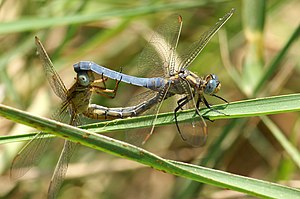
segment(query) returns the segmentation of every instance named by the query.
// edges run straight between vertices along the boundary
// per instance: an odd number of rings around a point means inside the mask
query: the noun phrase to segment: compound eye
[[[217,75],[213,74],[211,74],[212,81],[213,80],[214,80],[218,82],[219,81]]]
[[[207,94],[211,95],[215,93],[216,89],[218,86],[219,82],[214,79],[211,79],[211,81],[210,79],[206,85],[205,90],[204,88],[204,93]]]
[[[80,73],[82,74],[78,74],[78,78],[77,76],[79,84],[83,86],[88,86],[90,83],[89,77],[88,77],[87,73]]]

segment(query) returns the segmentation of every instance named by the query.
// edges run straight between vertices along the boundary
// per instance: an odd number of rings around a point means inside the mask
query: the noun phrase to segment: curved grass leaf
[[[276,114],[282,113],[300,111],[300,94],[288,94],[290,95],[285,95],[268,97],[232,102],[229,104],[225,104],[213,106],[214,109],[219,111],[218,112],[205,108],[201,109],[200,112],[204,118],[208,118],[211,120],[224,119],[237,118],[258,116]],[[101,122],[88,125],[81,126],[81,128],[87,129],[93,132],[105,132],[125,130],[139,128],[150,127],[154,116],[141,116],[132,118]],[[173,113],[165,113],[159,115],[156,122],[157,126],[172,124],[174,124],[174,117]],[[194,117],[200,117],[196,115],[194,110],[188,110],[186,111],[182,111],[178,116],[178,122],[187,122],[193,120]]]
[[[202,6],[208,3],[204,1],[195,1],[197,2],[172,3],[166,4],[150,5],[132,8],[124,9],[120,9],[105,11],[98,12],[89,14],[77,14],[69,16],[49,17],[43,17],[45,18],[38,17],[28,18],[26,19],[24,18],[17,21],[1,23],[0,26],[0,34],[4,34],[20,32],[31,30],[35,30],[43,28],[46,28],[54,26],[59,26],[69,24],[75,24],[92,22],[101,20],[113,17],[118,17],[122,16],[123,17],[136,16],[144,14],[162,11],[174,10],[179,9],[185,9]]]
[[[213,111],[206,108],[201,109],[200,113],[204,115],[202,116],[211,120],[223,119],[238,118],[256,116],[268,115],[282,113],[300,111],[300,94],[288,94],[290,95],[285,95],[261,98],[239,101],[229,103],[229,104],[218,105],[212,107],[220,112]],[[132,129],[143,128],[152,126],[153,115],[147,115],[138,117],[122,119],[116,119],[116,120],[100,122],[87,125],[80,126],[80,128],[99,133],[117,131],[122,131]],[[162,113],[164,114],[159,114],[156,122],[156,126],[160,126],[165,125],[174,124],[174,117],[173,113]],[[23,141],[30,140],[32,135],[15,135],[13,136],[7,136],[0,138],[0,143],[6,143],[18,141]],[[200,117],[196,115],[194,110],[189,110],[181,112],[178,116],[178,122],[187,122],[194,117]]]
[[[0,105],[0,115],[13,121],[27,125],[35,128],[78,143],[99,150],[121,157],[133,160],[152,167],[158,170],[204,183],[249,194],[249,195],[267,198],[297,198],[300,194],[300,190],[295,189],[285,186],[232,174],[216,170],[198,166],[167,160],[153,154],[145,150],[123,142],[97,134],[93,132],[81,129],[51,120],[40,117],[34,116],[30,114],[4,105]],[[239,117],[252,115],[273,114],[282,112],[295,111],[299,110],[300,106],[300,94],[281,96],[236,102],[229,105],[223,110],[226,114],[235,112],[235,117]],[[275,103],[276,101],[284,107],[274,106],[271,108],[268,103]],[[227,117],[232,118],[234,115],[222,115]],[[250,110],[247,110],[247,104],[251,106]],[[207,112],[205,116],[209,116],[211,112]],[[258,105],[255,111],[254,104]],[[165,117],[171,117],[167,113]],[[209,111],[204,109],[201,111]],[[191,113],[187,112],[183,115]],[[127,121],[133,120],[129,118]],[[212,114],[217,114],[214,111]],[[210,117],[217,117],[212,115]],[[152,116],[146,116],[149,118]]]

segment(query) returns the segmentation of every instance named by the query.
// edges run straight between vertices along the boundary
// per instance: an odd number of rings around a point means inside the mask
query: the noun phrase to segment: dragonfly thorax
[[[184,70],[184,72],[183,70],[181,74],[180,72],[180,76],[183,80],[184,78],[191,86],[193,88],[197,90],[203,86],[200,85],[203,85],[203,80],[196,74],[188,70]]]

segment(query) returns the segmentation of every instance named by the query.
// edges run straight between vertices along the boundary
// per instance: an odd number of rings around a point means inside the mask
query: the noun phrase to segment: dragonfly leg
[[[108,78],[103,76],[103,74],[102,74],[100,79],[97,79],[93,81],[91,85],[93,86],[91,87],[96,87],[100,89],[105,90],[106,88],[106,83],[105,83],[108,79]],[[99,86],[96,84],[103,84],[103,86]]]
[[[220,99],[226,103],[229,104],[229,102],[225,99],[217,95],[213,94],[212,96],[216,97],[216,98]]]
[[[184,141],[186,141],[186,137],[185,139],[181,132],[178,124],[177,117],[177,112],[180,110],[182,110],[183,106],[187,104],[190,101],[186,95],[185,97],[178,100],[177,102],[178,106],[175,108],[174,113],[175,121],[178,132],[181,137]]]
[[[99,95],[109,98],[113,99],[114,98],[115,98],[118,88],[119,84],[121,81],[121,79],[116,81],[115,88],[113,89],[107,89],[105,83],[105,81],[108,79],[103,77],[102,78],[102,79],[94,81],[94,83],[93,84],[101,82],[102,84],[103,82],[104,87],[99,86],[95,85],[92,85],[92,91],[98,94]]]
[[[121,82],[122,78],[121,76],[120,80],[117,80],[115,86],[115,88],[113,90],[113,99],[115,97],[118,89],[119,83]]]
[[[199,97],[196,104],[196,114],[197,114],[202,117],[210,121],[211,122],[213,122],[213,120],[212,120],[207,117],[201,115],[199,111],[200,103],[203,102],[204,102],[204,104],[208,107],[206,108],[212,109],[210,105],[208,103],[204,97],[203,96],[204,100],[202,100],[202,97]]]
[[[111,99],[115,97],[115,91],[110,89],[105,89],[101,87],[95,86],[92,87],[92,92],[94,92],[99,95],[102,96],[109,98],[111,98]],[[113,95],[110,94],[113,93]]]
[[[210,109],[213,109],[210,104],[209,104],[205,98],[206,97],[202,97],[201,101],[204,102],[205,106]]]
[[[182,102],[183,101],[187,100],[187,96],[186,96],[182,98],[177,101],[177,104],[179,107]],[[183,107],[182,105],[180,109],[183,110],[182,106]]]
[[[104,96],[110,98],[114,98],[118,89],[119,84],[121,81],[122,79],[122,75],[120,79],[121,80],[117,80],[114,89],[107,89],[106,84],[105,82],[109,79],[108,78],[104,76],[103,72],[101,75],[101,79],[95,80],[92,85],[92,87],[96,93],[102,96]],[[97,83],[102,83],[103,85],[103,87],[94,85],[95,84],[99,84]],[[122,67],[120,67],[120,74],[122,71]],[[111,94],[113,95],[108,95]]]
[[[204,103],[206,107],[213,111],[223,115],[227,115],[226,114],[220,111],[215,109],[212,107],[211,106],[203,96],[202,98]],[[209,120],[211,121],[210,118]]]
[[[93,80],[95,81],[91,84],[98,84],[102,83],[103,85],[104,86],[100,88],[106,89],[107,87],[106,86],[106,82],[108,79],[108,77],[104,76],[103,72],[101,75],[101,78],[99,79]]]

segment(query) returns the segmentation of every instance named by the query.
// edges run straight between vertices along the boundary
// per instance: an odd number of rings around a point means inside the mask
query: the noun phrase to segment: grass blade
[[[224,188],[239,191],[254,196],[258,196],[266,198],[295,198],[299,196],[300,192],[299,190],[277,184],[240,176],[216,170],[198,166],[167,160],[153,154],[145,150],[123,142],[97,134],[55,121],[32,115],[23,111],[12,108],[4,105],[0,105],[0,115],[6,118],[38,129],[46,132],[51,133],[74,142],[121,157],[136,161],[167,173],[191,179],[200,182]]]

